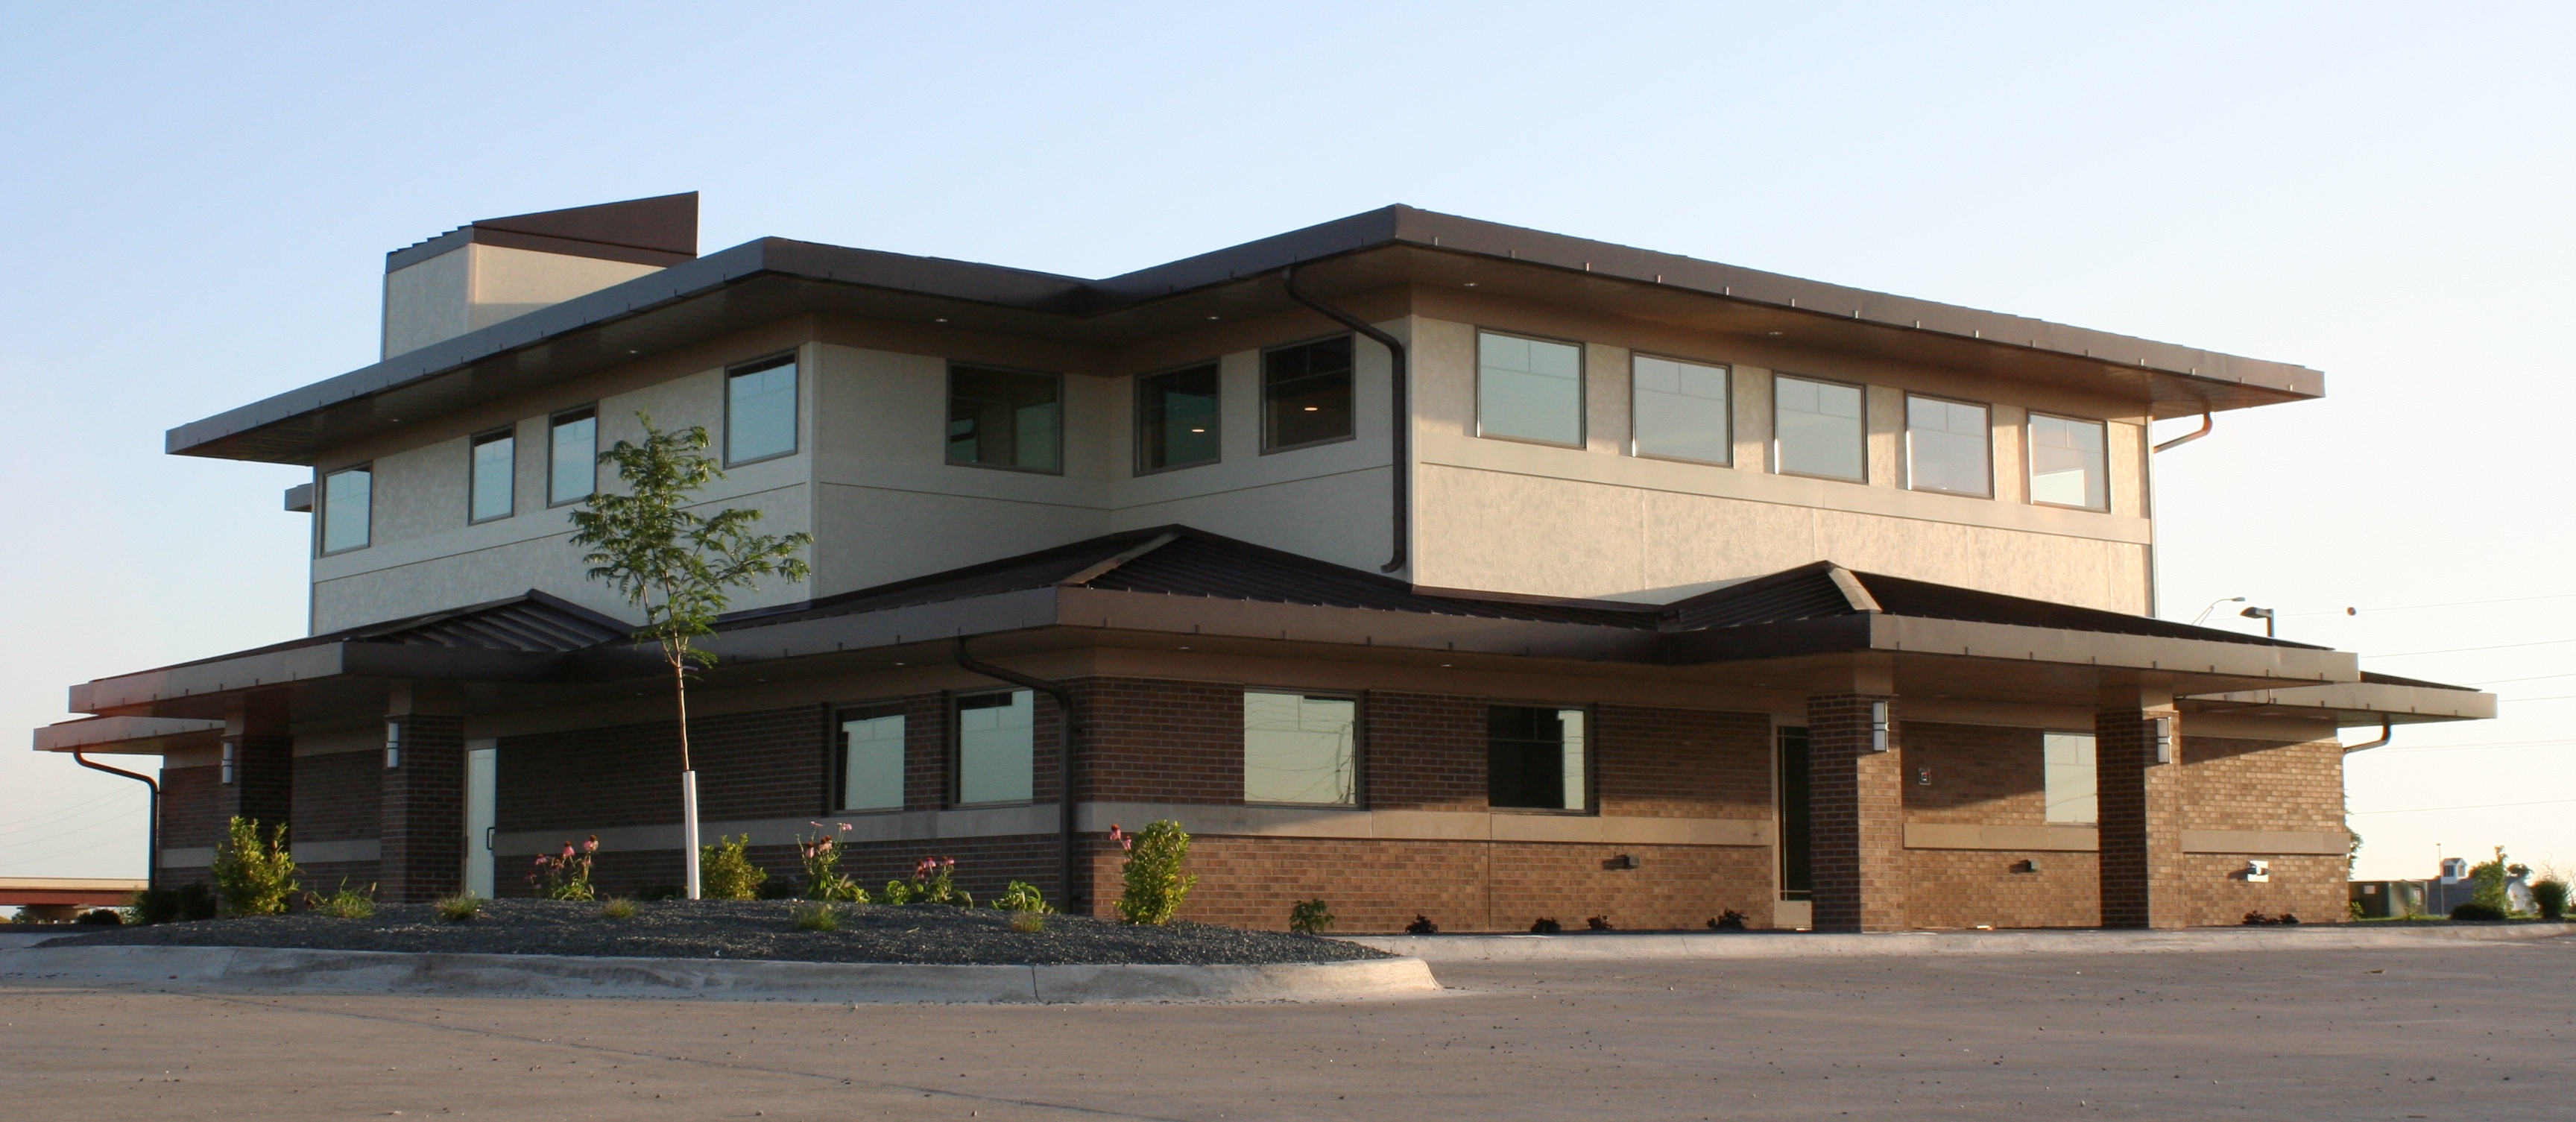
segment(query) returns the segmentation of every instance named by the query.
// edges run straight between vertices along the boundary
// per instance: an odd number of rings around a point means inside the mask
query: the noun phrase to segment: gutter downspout
[[[88,760],[84,754],[75,752],[73,758],[82,767],[135,780],[144,784],[149,792],[147,827],[147,888],[157,888],[158,857],[157,830],[162,790],[154,780],[144,775]]]
[[[1071,693],[1060,684],[976,660],[969,654],[967,637],[961,635],[955,639],[954,662],[963,670],[1044,693],[1054,700],[1058,708],[1060,793],[1060,839],[1063,850],[1062,877],[1065,909],[1069,911],[1082,903],[1076,888],[1077,854],[1077,828],[1075,790],[1075,728]]]
[[[2363,743],[2343,746],[2343,751],[2347,753],[2386,746],[2393,739],[2393,718],[2383,715],[2381,735],[2376,739]]]
[[[1281,280],[1288,295],[1294,300],[1389,349],[1391,360],[1391,450],[1392,557],[1380,570],[1390,574],[1403,570],[1409,559],[1409,468],[1408,457],[1410,420],[1408,390],[1407,350],[1396,338],[1342,310],[1323,303],[1308,294],[1294,281],[1294,265],[1282,269]]]
[[[2214,426],[2213,412],[2205,407],[2202,414],[2202,425],[2198,430],[2152,446],[2149,458],[2144,465],[2144,485],[2150,529],[2148,565],[2149,586],[2148,593],[2148,614],[2152,615],[2160,610],[2160,542],[2155,504],[2154,469],[2153,455],[2209,435]]]
[[[2199,429],[2153,446],[2152,452],[2161,453],[2209,435],[2214,427],[2213,413],[2205,409],[2202,414],[2202,423]]]

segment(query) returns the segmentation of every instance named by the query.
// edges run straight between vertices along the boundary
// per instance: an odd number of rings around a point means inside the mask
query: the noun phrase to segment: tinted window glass
[[[1264,449],[1275,450],[1353,437],[1353,354],[1351,337],[1345,336],[1266,352],[1263,357]]]
[[[1732,450],[1728,368],[1641,356],[1632,359],[1634,449],[1638,454],[1689,459],[1718,464],[1731,463]]]
[[[726,457],[728,463],[745,462],[793,452],[797,446],[797,367],[792,359],[730,372],[728,378]]]
[[[2031,495],[2033,502],[2102,510],[2108,509],[2105,463],[2105,426],[2100,422],[2075,420],[2034,413],[2030,415]]]
[[[905,717],[898,709],[884,708],[844,713],[840,722],[843,755],[841,809],[860,811],[901,809],[904,804],[905,744]]]
[[[1585,715],[1582,710],[1497,706],[1489,708],[1489,804],[1496,807],[1578,810],[1585,808]]]
[[[1907,485],[1912,489],[1980,496],[1991,496],[1990,444],[1987,411],[1984,407],[1929,398],[1907,397]]]
[[[586,410],[556,417],[550,427],[549,474],[549,503],[568,503],[588,497],[595,491],[597,459],[597,421],[594,412]]]
[[[515,440],[512,434],[504,432],[475,438],[471,444],[469,476],[469,520],[480,521],[503,517],[512,513],[514,504]]]
[[[2096,740],[2092,734],[2049,732],[2044,734],[2044,773],[2045,821],[2052,823],[2091,824],[2098,822]]]
[[[1853,480],[1865,479],[1865,436],[1859,387],[1782,376],[1774,378],[1777,471]]]
[[[1145,471],[1213,462],[1219,460],[1219,367],[1212,363],[1189,369],[1142,376],[1137,379],[1137,428],[1139,443],[1138,470]]]
[[[369,544],[371,520],[371,471],[363,466],[333,473],[325,478],[323,490],[323,519],[321,551],[326,554],[364,547]]]
[[[958,802],[966,804],[1030,801],[1033,790],[1033,695],[1029,690],[964,697],[957,700],[958,744]]]
[[[1573,345],[1484,332],[1479,334],[1479,429],[1482,435],[1511,437],[1572,445],[1583,444],[1582,378],[1581,351]]]
[[[1309,697],[1293,694],[1246,692],[1244,696],[1245,801],[1349,806],[1355,804],[1355,702],[1348,699]]]
[[[947,438],[949,462],[1053,472],[1061,470],[1061,381],[1054,375],[963,366],[951,368]]]

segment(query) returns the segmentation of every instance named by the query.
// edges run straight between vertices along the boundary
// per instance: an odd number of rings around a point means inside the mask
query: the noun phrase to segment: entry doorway
[[[469,894],[486,899],[494,895],[494,844],[496,839],[497,781],[497,749],[495,740],[480,740],[467,743],[464,790],[465,864],[462,883]]]
[[[1776,809],[1779,892],[1773,925],[1788,928],[1806,928],[1812,926],[1812,835],[1809,739],[1807,727],[1779,727],[1775,757],[1777,804]]]

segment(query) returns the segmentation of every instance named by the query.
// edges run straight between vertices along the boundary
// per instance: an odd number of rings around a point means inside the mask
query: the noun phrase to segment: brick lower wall
[[[2187,829],[2337,831],[2346,830],[2343,791],[2343,749],[2333,738],[2302,742],[2185,736],[2182,741],[2183,826]],[[2195,925],[2236,924],[2249,912],[2296,914],[2303,922],[2339,922],[2347,918],[2347,859],[2333,855],[2185,854],[2180,875],[2185,887],[2184,922]],[[2251,856],[2269,861],[2269,883],[2248,883],[2243,873]]]
[[[1909,849],[1905,854],[1907,924],[1912,927],[1960,929],[1988,925],[1999,928],[2095,927],[2099,921],[2099,860],[2094,853]],[[2035,864],[2031,872],[2016,872],[2012,867],[2023,860]]]
[[[163,794],[158,844],[165,849],[211,847],[223,838],[226,821],[219,800],[220,766],[209,765],[200,767],[164,768],[159,774]]]
[[[680,757],[675,723],[659,721],[504,738],[498,741],[496,823],[502,832],[549,831],[576,837],[602,828],[678,822],[680,815]],[[701,821],[822,815],[832,799],[828,711],[816,705],[699,717],[691,720],[692,761],[698,773]]]
[[[380,811],[384,766],[382,754],[376,750],[298,757],[295,764],[292,841],[301,842],[378,839],[381,829]]]

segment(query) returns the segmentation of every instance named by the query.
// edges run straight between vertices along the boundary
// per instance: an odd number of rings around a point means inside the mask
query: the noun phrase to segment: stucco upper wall
[[[470,242],[429,259],[389,272],[385,278],[381,358],[399,355],[660,270],[658,266]]]
[[[1792,349],[1772,343],[1450,292],[1416,289],[1413,358],[1417,461],[1416,582],[1428,585],[1522,593],[1664,602],[1818,560],[1908,577],[2124,612],[2151,611],[2145,433],[2141,403],[1868,358]],[[1580,344],[1585,370],[1586,447],[1577,449],[1478,436],[1476,335],[1481,326]],[[1723,365],[1733,369],[1733,464],[1717,465],[1632,456],[1630,360],[1636,352]],[[1772,470],[1772,384],[1775,371],[1864,385],[1868,453],[1865,483],[1798,477]],[[1908,391],[1988,405],[1995,496],[1982,498],[1909,490],[1903,485],[1904,414]],[[2030,504],[2023,453],[2031,409],[2106,421],[2109,513]]]

